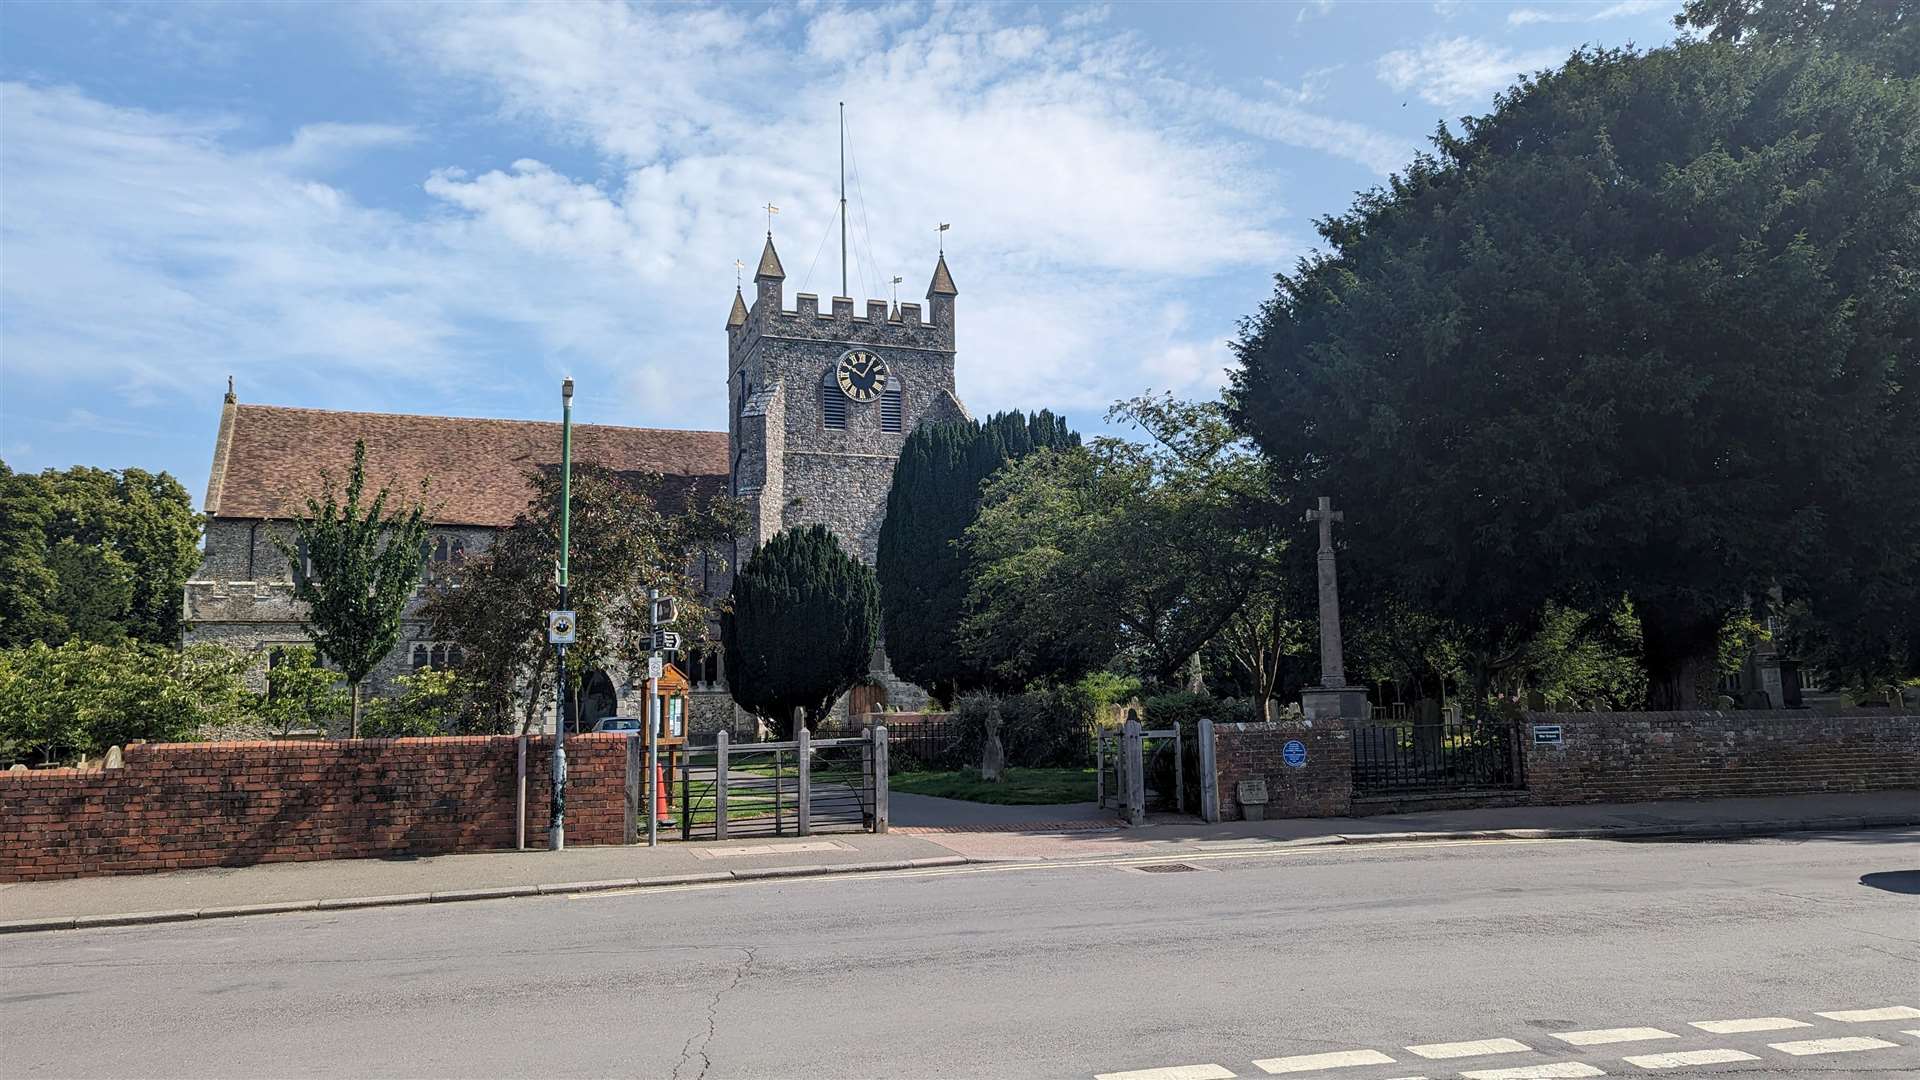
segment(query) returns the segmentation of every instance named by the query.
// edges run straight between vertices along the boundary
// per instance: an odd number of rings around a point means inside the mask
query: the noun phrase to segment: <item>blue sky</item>
[[[737,260],[755,261],[770,200],[789,291],[837,292],[835,102],[846,101],[855,163],[853,293],[922,297],[941,220],[959,295],[959,393],[975,412],[1049,406],[1090,431],[1113,399],[1152,389],[1199,397],[1218,390],[1236,323],[1270,293],[1271,277],[1314,246],[1312,223],[1402,166],[1438,122],[1484,111],[1516,73],[1554,64],[1581,43],[1660,45],[1678,2],[1438,3],[642,6],[612,5],[12,3],[0,15],[0,457],[17,470],[87,464],[171,470],[201,497],[226,375],[249,403],[534,419],[555,413],[559,378],[576,377],[581,421],[723,429],[725,320]]]

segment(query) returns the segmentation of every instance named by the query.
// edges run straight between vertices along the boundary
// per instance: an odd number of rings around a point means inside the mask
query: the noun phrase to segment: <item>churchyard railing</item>
[[[1351,725],[1355,796],[1472,790],[1516,789],[1525,785],[1520,764],[1521,747],[1518,722],[1495,720],[1480,722],[1469,719],[1458,722],[1370,722]]]

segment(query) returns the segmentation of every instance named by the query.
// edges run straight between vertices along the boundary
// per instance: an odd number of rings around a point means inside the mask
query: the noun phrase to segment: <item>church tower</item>
[[[873,564],[894,466],[909,433],[922,422],[967,417],[955,394],[955,287],[942,253],[932,274],[924,317],[920,304],[868,300],[861,314],[850,297],[833,297],[824,313],[815,294],[797,293],[793,310],[784,309],[784,272],[770,233],[753,278],[756,294],[750,306],[738,289],[727,321],[729,426],[732,490],[748,507],[749,525],[740,545],[741,559],[782,528],[824,523],[856,557]]]

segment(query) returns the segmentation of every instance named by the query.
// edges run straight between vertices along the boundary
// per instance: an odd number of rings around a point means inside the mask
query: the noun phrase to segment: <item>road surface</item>
[[[1089,1077],[1146,1070],[1144,1080],[1287,1075],[1362,1080],[1391,1077],[1920,1075],[1920,830],[1724,842],[1451,842],[1192,857],[1186,870],[1149,872],[1138,858],[1075,866],[993,866],[555,898],[302,914],[0,938],[0,1075],[37,1076]]]

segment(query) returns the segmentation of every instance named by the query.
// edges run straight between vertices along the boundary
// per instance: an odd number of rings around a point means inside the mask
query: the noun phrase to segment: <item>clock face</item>
[[[855,402],[868,403],[878,398],[885,388],[889,372],[885,361],[871,352],[858,349],[848,351],[839,360],[836,371],[837,382],[844,395]]]

